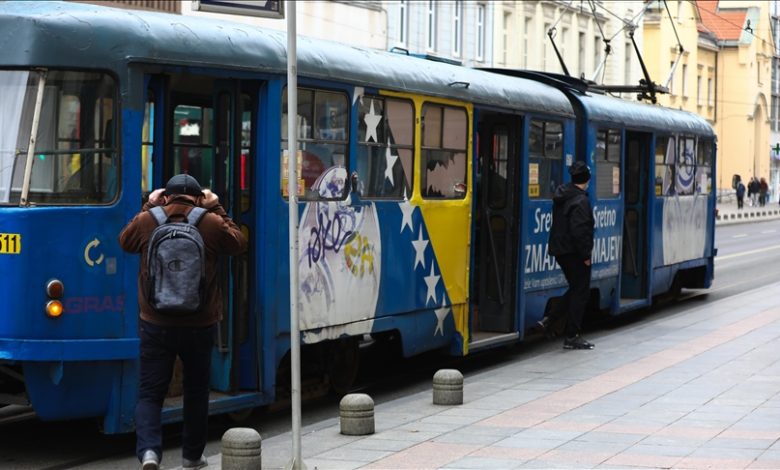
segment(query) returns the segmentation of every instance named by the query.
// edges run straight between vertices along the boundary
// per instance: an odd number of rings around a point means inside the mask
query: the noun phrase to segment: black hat
[[[181,195],[202,196],[203,194],[200,186],[197,180],[193,177],[187,174],[179,174],[170,178],[166,185],[164,195],[168,196],[171,195]]]
[[[588,166],[584,162],[580,161],[575,161],[569,168],[569,173],[571,176],[573,183],[577,184],[581,184],[589,181],[591,177],[590,170]]]

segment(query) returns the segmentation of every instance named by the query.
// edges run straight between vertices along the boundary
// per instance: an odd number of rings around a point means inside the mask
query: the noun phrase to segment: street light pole
[[[298,133],[297,112],[297,58],[296,1],[287,0],[286,4],[287,14],[287,43],[288,75],[287,86],[288,106],[287,110],[288,124],[288,176],[289,260],[290,278],[289,282],[290,302],[290,338],[291,384],[292,438],[292,455],[289,467],[294,470],[305,468],[301,456],[301,404],[300,339],[298,301],[298,213],[297,137]]]

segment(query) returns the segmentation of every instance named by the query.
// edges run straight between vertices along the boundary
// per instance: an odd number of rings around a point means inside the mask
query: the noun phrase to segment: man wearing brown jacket
[[[172,177],[164,188],[153,191],[143,208],[120,233],[119,240],[121,247],[128,252],[142,254],[138,282],[140,357],[139,395],[135,413],[137,439],[136,452],[144,470],[156,470],[159,466],[162,454],[161,409],[173,372],[174,363],[177,356],[181,358],[183,365],[183,407],[182,466],[186,469],[197,469],[207,465],[203,452],[207,438],[207,432],[211,351],[223,309],[222,298],[217,277],[217,262],[219,255],[238,255],[246,250],[247,242],[240,230],[223,209],[216,194],[202,189],[196,179],[189,175],[180,174]],[[193,314],[182,316],[167,316],[154,310],[147,298],[146,282],[149,275],[146,254],[151,234],[159,226],[149,210],[156,206],[162,206],[170,222],[185,221],[189,212],[195,207],[202,207],[208,210],[197,224],[205,249],[205,281],[201,308]]]

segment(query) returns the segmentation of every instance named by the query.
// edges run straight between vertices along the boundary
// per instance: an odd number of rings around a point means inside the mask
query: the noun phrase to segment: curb
[[[743,223],[755,222],[772,220],[780,218],[780,208],[772,209],[763,208],[759,210],[747,210],[721,213],[716,216],[716,225],[725,225]]]

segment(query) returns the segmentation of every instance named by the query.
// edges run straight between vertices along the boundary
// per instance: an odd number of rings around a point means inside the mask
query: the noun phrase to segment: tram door
[[[625,199],[622,251],[622,265],[621,298],[626,299],[638,299],[646,297],[647,285],[647,261],[648,173],[651,169],[649,154],[651,138],[650,134],[626,131],[626,142]]]
[[[509,332],[514,331],[516,297],[517,249],[519,245],[519,233],[518,226],[520,141],[521,117],[509,115],[489,114],[479,122],[479,154],[480,176],[478,201],[477,293],[477,317],[473,327],[476,332]]]
[[[207,188],[219,196],[221,204],[248,238],[251,230],[250,172],[257,113],[258,91],[253,83],[180,73],[163,74],[148,77],[147,104],[147,122],[144,127],[144,147],[150,146],[144,153],[144,186],[150,190],[163,186],[172,175],[184,172],[195,177],[203,188]],[[255,353],[257,340],[249,333],[254,330],[249,313],[249,290],[253,244],[250,237],[250,253],[235,257],[222,257],[217,270],[223,299],[223,317],[218,326],[218,337],[212,354],[211,389],[226,392],[257,388],[260,375]],[[155,130],[147,140],[146,128]]]

